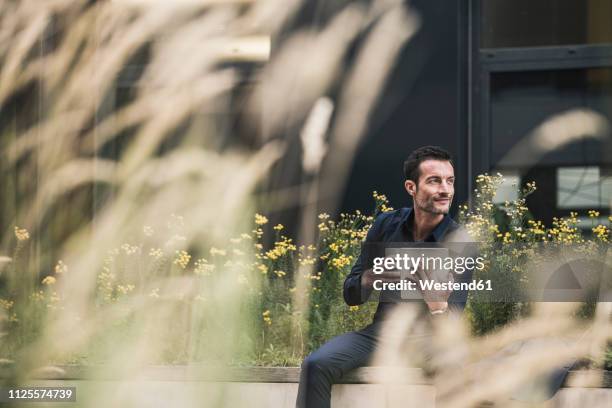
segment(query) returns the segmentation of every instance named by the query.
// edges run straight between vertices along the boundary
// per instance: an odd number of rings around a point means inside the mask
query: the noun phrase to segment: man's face
[[[420,175],[417,186],[412,180],[407,180],[405,185],[407,190],[412,193],[414,205],[421,210],[435,214],[448,214],[454,194],[454,169],[450,162],[437,160],[425,160],[419,164]]]

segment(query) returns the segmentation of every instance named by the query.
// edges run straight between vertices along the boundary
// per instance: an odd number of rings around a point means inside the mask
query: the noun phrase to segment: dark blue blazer
[[[403,208],[383,213],[376,218],[368,232],[359,256],[345,280],[343,288],[344,299],[348,305],[358,305],[364,303],[369,296],[369,292],[363,290],[361,283],[361,277],[365,270],[372,268],[372,261],[377,244],[381,247],[386,243],[396,243],[409,242],[414,243],[412,227],[414,216],[412,208]],[[445,237],[461,227],[449,216],[445,215],[443,219],[423,242],[442,243]],[[449,298],[449,307],[456,311],[463,311],[467,300],[467,292],[454,291]],[[380,301],[374,317],[374,323],[384,318],[390,309],[394,306],[394,302],[386,302]],[[472,276],[472,271],[468,270],[460,276],[457,282],[470,281]]]

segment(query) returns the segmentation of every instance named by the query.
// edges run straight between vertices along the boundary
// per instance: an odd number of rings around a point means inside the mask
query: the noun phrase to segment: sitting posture
[[[375,280],[387,282],[398,282],[400,278],[399,272],[388,272],[384,274],[374,274],[370,258],[364,254],[366,245],[375,243],[426,242],[443,242],[450,233],[457,230],[459,226],[448,214],[453,199],[455,178],[452,158],[448,152],[438,147],[426,146],[413,151],[404,163],[405,188],[412,197],[414,203],[413,208],[402,208],[394,211],[382,213],[376,218],[367,235],[360,255],[344,283],[343,295],[347,305],[357,305],[365,302]],[[381,324],[397,303],[380,301],[371,324],[361,330],[344,334],[332,339],[308,356],[302,364],[301,374],[296,406],[300,408],[324,408],[330,406],[332,384],[352,369],[367,365],[379,340]],[[448,291],[444,298],[428,299],[424,298],[428,309],[433,314],[446,314],[453,310],[462,311],[465,304],[466,293]],[[463,279],[471,279],[471,273],[465,273]]]

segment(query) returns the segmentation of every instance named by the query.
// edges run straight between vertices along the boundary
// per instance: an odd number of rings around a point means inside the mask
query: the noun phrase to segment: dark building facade
[[[609,132],[600,128],[595,135],[587,128],[567,142],[563,138],[575,131],[570,123],[563,122],[548,136],[539,154],[512,156],[513,149],[529,141],[544,122],[571,112],[588,112],[609,125],[612,121],[612,24],[612,3],[604,0],[549,0],[536,2],[525,0],[467,0],[457,1],[427,0],[408,3],[421,15],[422,27],[405,47],[372,120],[368,134],[356,158],[343,203],[344,210],[371,208],[370,191],[377,190],[387,194],[395,206],[409,205],[408,197],[403,190],[401,166],[404,158],[412,149],[425,144],[438,144],[455,154],[458,179],[456,204],[470,200],[476,174],[500,171],[507,179],[496,199],[500,202],[516,197],[516,186],[535,180],[539,188],[527,201],[534,217],[549,223],[553,217],[567,215],[573,211],[584,217],[588,209],[599,211],[602,222],[609,215],[612,196],[612,145]]]

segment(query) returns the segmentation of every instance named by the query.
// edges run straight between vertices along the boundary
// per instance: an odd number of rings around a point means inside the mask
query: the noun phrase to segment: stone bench
[[[108,389],[109,393],[119,393],[134,406],[179,406],[184,407],[207,406],[203,399],[223,402],[223,406],[257,408],[270,407],[289,408],[294,406],[300,369],[296,367],[251,367],[213,368],[198,365],[182,366],[150,366],[144,369],[122,372],[123,377],[105,366],[64,365],[41,368],[33,371],[29,376],[33,385],[47,386],[56,385],[77,387],[77,399],[89,390]],[[417,368],[363,367],[350,373],[333,387],[332,408],[389,407],[405,407],[408,400],[411,406],[435,407],[435,388],[429,379],[424,376],[422,370]],[[600,405],[612,407],[612,372],[602,371],[574,371],[568,376],[563,389],[556,394],[554,406],[564,407]],[[0,376],[5,378],[10,375],[11,366],[2,366],[0,370]]]

